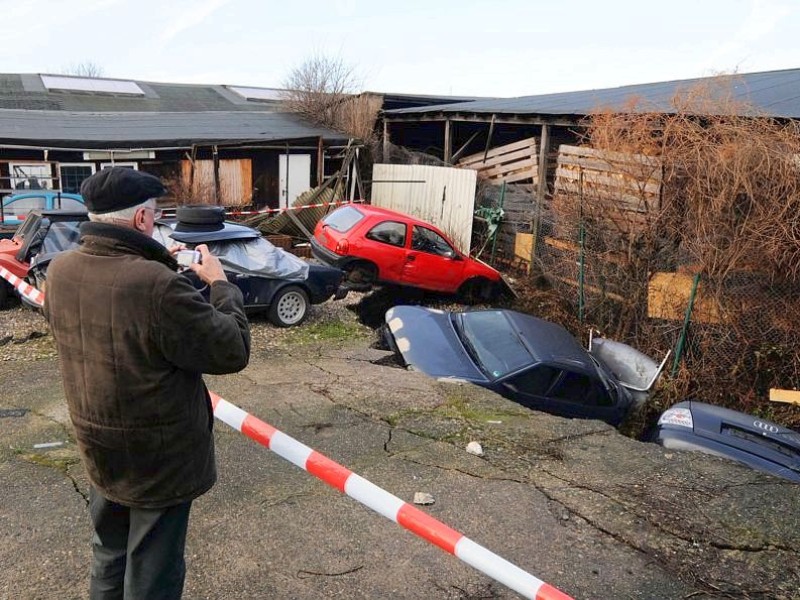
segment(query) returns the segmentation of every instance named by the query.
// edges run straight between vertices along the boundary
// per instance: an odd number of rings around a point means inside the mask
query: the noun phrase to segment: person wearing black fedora
[[[216,481],[211,400],[201,374],[235,373],[249,362],[250,335],[240,290],[226,279],[219,260],[200,244],[201,261],[188,266],[211,288],[209,302],[178,271],[174,254],[151,237],[158,214],[156,199],[167,194],[158,177],[117,166],[92,175],[80,186],[91,220],[82,225],[80,247],[57,256],[49,266],[44,311],[56,342],[65,394],[81,458],[90,481],[89,511],[94,530],[89,596],[93,600],[169,600],[181,598],[185,576],[185,543],[191,502],[210,489]]]

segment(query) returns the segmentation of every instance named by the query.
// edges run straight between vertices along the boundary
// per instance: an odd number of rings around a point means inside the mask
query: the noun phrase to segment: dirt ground
[[[601,422],[559,418],[526,410],[481,388],[441,383],[401,368],[373,347],[376,334],[357,319],[365,297],[353,294],[343,301],[316,306],[304,326],[283,330],[254,318],[252,363],[240,374],[207,378],[210,389],[408,502],[419,492],[431,493],[435,501],[425,511],[576,598],[635,598],[644,600],[684,598],[796,599],[800,583],[800,493],[797,486],[710,456],[672,452],[625,437]],[[215,427],[220,480],[213,490],[195,504],[188,546],[187,600],[231,598],[442,598],[447,599],[516,598],[513,592],[309,476],[223,424]],[[90,533],[86,513],[87,481],[72,438],[51,339],[39,314],[19,308],[0,313],[0,379],[3,383],[0,434],[0,599],[85,598]],[[484,456],[472,456],[464,451],[470,440],[482,443]],[[365,306],[380,304],[373,296]]]

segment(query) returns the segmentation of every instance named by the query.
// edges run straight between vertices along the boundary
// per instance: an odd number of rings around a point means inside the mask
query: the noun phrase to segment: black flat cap
[[[163,196],[167,194],[167,190],[158,178],[152,175],[128,168],[120,167],[111,167],[103,170],[89,177],[82,183],[80,191],[89,212],[97,214],[109,213],[131,207],[144,202],[149,199]]]

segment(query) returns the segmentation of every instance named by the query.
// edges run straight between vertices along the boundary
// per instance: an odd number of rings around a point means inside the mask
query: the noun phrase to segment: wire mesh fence
[[[554,197],[541,208],[541,221],[535,242],[539,269],[560,296],[571,305],[583,328],[592,328],[659,358],[670,348],[675,353],[667,368],[668,384],[662,392],[662,406],[689,397],[779,419],[786,423],[800,422],[796,413],[766,402],[770,388],[800,389],[800,347],[796,342],[797,324],[800,320],[800,284],[792,272],[782,272],[771,264],[744,259],[724,263],[725,257],[736,256],[734,247],[724,253],[698,252],[697,227],[684,222],[689,215],[676,211],[674,181],[665,175],[664,165],[645,155],[637,165],[630,157],[612,164],[615,157],[590,150],[582,154],[587,163],[578,165],[574,149],[568,149],[572,166],[560,164]]]

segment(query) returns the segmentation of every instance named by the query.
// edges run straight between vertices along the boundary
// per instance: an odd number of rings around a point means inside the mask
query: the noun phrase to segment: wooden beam
[[[465,152],[469,145],[481,132],[477,131],[468,139],[466,143],[461,146],[452,156],[452,161],[455,163],[461,156]]]
[[[538,171],[538,178],[537,201],[542,204],[545,201],[547,189],[547,176],[548,158],[550,142],[550,128],[548,124],[542,126],[539,148]]]
[[[321,185],[323,181],[324,177],[324,143],[323,138],[321,135],[318,139],[317,154],[317,186]]]
[[[383,126],[383,156],[382,158],[384,162],[386,162],[389,154],[389,143],[390,145],[389,136],[389,121],[386,119],[384,119]]]
[[[452,139],[451,122],[449,119],[444,122],[444,144],[443,159],[446,164],[451,164],[452,158]]]
[[[493,114],[491,120],[488,133],[484,151],[483,162],[486,162],[490,148],[494,130],[496,119],[496,115]]]
[[[221,202],[221,189],[219,169],[219,157],[218,148],[215,144],[212,148],[213,164],[213,168],[215,191],[215,204],[220,206]]]

